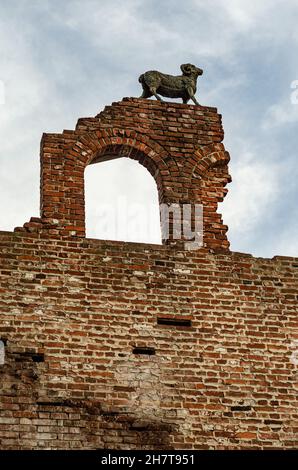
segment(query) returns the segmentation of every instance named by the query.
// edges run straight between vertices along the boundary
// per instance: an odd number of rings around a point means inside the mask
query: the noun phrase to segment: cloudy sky
[[[139,96],[141,92],[137,77],[146,70],[157,69],[177,75],[181,63],[191,62],[203,68],[205,73],[199,80],[198,100],[201,104],[217,107],[222,114],[225,131],[225,145],[231,156],[230,172],[233,178],[228,195],[219,210],[228,226],[232,250],[268,257],[278,254],[298,256],[298,189],[297,140],[298,104],[293,104],[291,84],[298,79],[298,4],[296,0],[102,0],[0,0],[0,230],[10,230],[39,214],[39,145],[42,132],[60,132],[64,129],[73,129],[79,117],[94,116],[106,105],[125,96]],[[86,200],[88,237],[114,238],[158,243],[159,232],[155,183],[147,171],[133,160],[121,159],[88,167],[86,171]],[[125,214],[128,224],[119,223],[119,214]]]

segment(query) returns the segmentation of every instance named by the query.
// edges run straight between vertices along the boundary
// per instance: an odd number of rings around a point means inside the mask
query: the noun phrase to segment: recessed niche
[[[158,318],[157,319],[157,323],[158,325],[162,325],[178,327],[190,327],[193,325],[192,324],[191,320],[187,319],[179,318],[160,317]]]
[[[147,355],[155,355],[156,351],[155,352],[155,348],[151,347],[134,347],[132,353],[138,355],[138,354]]]

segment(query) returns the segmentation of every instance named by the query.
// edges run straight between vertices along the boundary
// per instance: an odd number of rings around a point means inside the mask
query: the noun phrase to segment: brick
[[[256,439],[257,435],[256,433],[250,432],[238,432],[240,433],[236,433],[235,436],[236,438],[241,439],[247,440]]]
[[[264,259],[230,251],[226,227],[216,210],[225,193],[225,186],[230,180],[228,169],[229,156],[222,143],[223,133],[220,115],[212,108],[129,98],[111,105],[94,118],[80,118],[75,131],[43,135],[41,146],[41,217],[30,219],[19,232],[0,232],[0,337],[5,343],[5,364],[0,366],[0,444],[2,449],[94,449],[106,446],[112,449],[293,449],[297,447],[297,404],[293,376],[297,339],[298,258],[282,257]],[[183,244],[168,242],[161,246],[85,239],[84,168],[94,157],[100,161],[115,153],[139,160],[157,179],[159,195],[164,202],[202,202],[205,210],[203,247],[197,250],[185,250]],[[158,318],[191,320],[191,328],[157,324]],[[133,354],[134,348],[143,348],[144,354]]]

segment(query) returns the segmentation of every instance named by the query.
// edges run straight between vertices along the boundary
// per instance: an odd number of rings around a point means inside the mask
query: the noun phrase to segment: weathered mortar
[[[129,99],[108,107],[97,117],[79,120],[76,130],[43,137],[41,156],[41,218],[35,218],[13,233],[0,231],[1,316],[0,337],[5,343],[5,364],[0,366],[0,445],[2,449],[39,448],[202,449],[297,448],[297,396],[295,389],[298,282],[298,258],[280,257],[265,259],[229,252],[225,227],[216,211],[229,178],[227,167],[228,156],[221,142],[223,135],[220,118],[215,109],[134,99]],[[162,246],[86,239],[84,219],[84,169],[87,164],[124,154],[141,162],[156,178],[161,202],[203,202],[205,209],[205,245],[199,250],[187,251],[174,241]],[[175,320],[187,320],[184,326],[174,325]]]

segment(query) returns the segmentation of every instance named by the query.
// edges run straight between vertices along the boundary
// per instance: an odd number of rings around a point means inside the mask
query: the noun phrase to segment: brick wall
[[[226,234],[227,228],[222,222],[221,215],[217,213],[218,203],[222,201],[226,193],[225,186],[231,180],[227,165],[230,156],[222,144],[223,132],[220,116],[215,108],[166,103],[130,98],[124,98],[122,102],[114,103],[94,118],[84,118],[79,120],[75,131],[66,130],[61,134],[44,134],[41,143],[41,219],[34,218],[22,228],[26,230],[44,230],[50,235],[54,235],[85,237],[84,176],[84,172],[87,165],[119,157],[126,157],[134,159],[147,168],[154,178],[157,184],[160,203],[193,204],[200,203],[205,207],[204,228],[204,245],[214,251],[227,251],[229,246]],[[168,240],[167,243],[180,244],[174,240]]]
[[[134,99],[127,99],[106,108],[98,117],[79,120],[76,130],[43,137],[41,155],[41,215],[13,232],[0,232],[0,338],[5,346],[5,361],[0,367],[0,445],[2,449],[87,448],[154,449],[229,449],[292,448],[297,447],[297,351],[298,258],[280,257],[264,259],[229,251],[226,231],[216,207],[224,196],[226,183],[230,180],[227,167],[228,155],[221,142],[223,135],[219,116],[215,109]],[[201,202],[204,206],[204,246],[198,250],[186,251],[180,243],[165,243],[161,246],[86,239],[84,223],[84,168],[89,163],[119,156],[134,158],[147,167],[157,181],[160,202]]]

